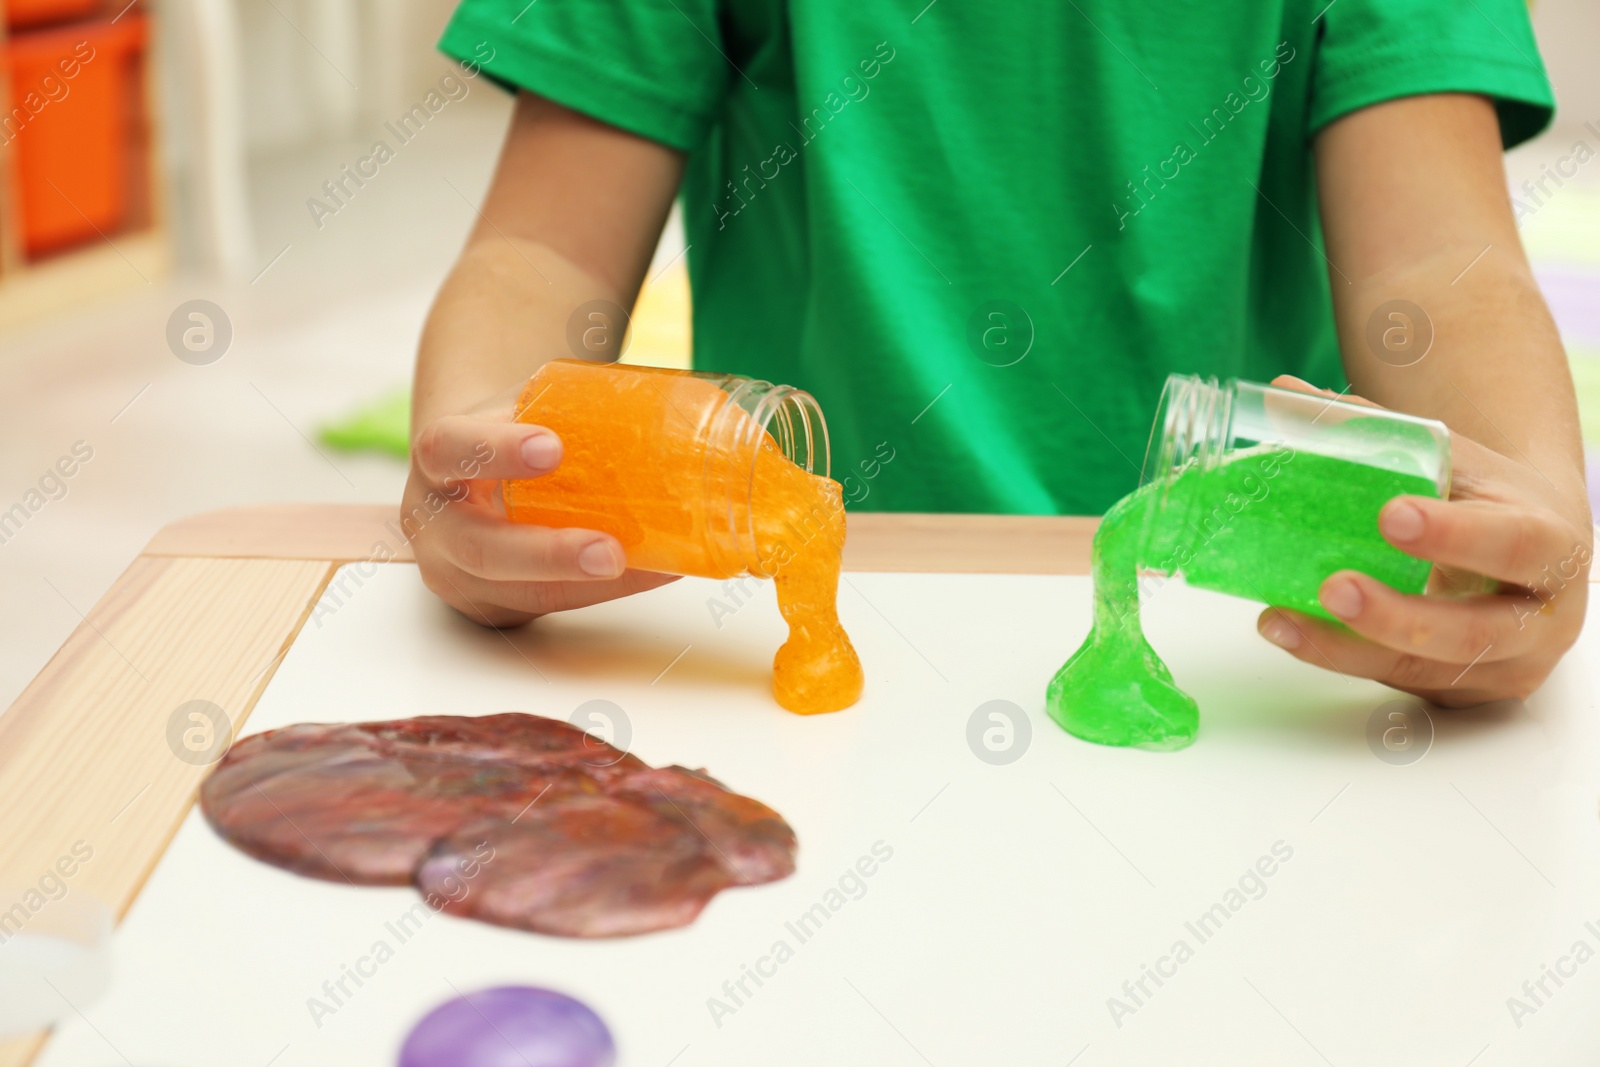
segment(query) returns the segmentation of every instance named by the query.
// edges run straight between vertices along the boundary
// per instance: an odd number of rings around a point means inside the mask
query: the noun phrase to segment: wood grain
[[[1088,575],[1090,548],[1098,517],[1016,516],[891,513],[862,513],[849,516],[844,569],[856,571],[960,573],[1055,574]]]
[[[227,712],[237,733],[338,565],[364,559],[413,560],[392,505],[270,505],[231,509],[187,518],[162,530],[0,721],[0,885],[27,886],[81,840],[95,851],[69,882],[70,891],[92,893],[124,913],[185,817],[206,769],[180,760],[167,743],[168,720],[179,705],[198,698],[213,701]],[[845,568],[856,571],[1086,574],[1096,518],[862,513],[851,515]],[[0,1043],[0,1067],[26,1067],[45,1043],[43,1035]]]
[[[89,894],[124,914],[184,818],[207,768],[181,759],[169,744],[169,720],[180,706],[197,698],[221,706],[238,732],[333,571],[329,562],[140,557],[122,576],[0,720],[0,884],[20,889],[37,883],[76,844],[93,852],[67,881],[68,894]],[[0,1067],[22,1067],[43,1043],[32,1037],[0,1044]]]
[[[1090,541],[1098,518],[933,514],[869,513],[851,513],[844,567],[854,571],[1088,574]],[[386,505],[263,505],[212,512],[181,520],[161,530],[145,549],[145,555],[326,560],[345,562],[368,559],[410,561],[415,559],[399,525],[397,508]]]
[[[0,885],[30,886],[80,841],[94,852],[68,882],[70,892],[90,893],[124,914],[184,819],[206,769],[178,758],[168,741],[168,721],[179,706],[193,699],[211,700],[228,714],[236,735],[338,565],[365,559],[414,560],[391,505],[268,505],[230,509],[185,519],[162,530],[0,720]],[[1085,573],[1095,519],[866,514],[852,515],[845,565],[852,570]],[[44,1046],[45,1034],[0,1043],[0,1067],[26,1067]]]
[[[387,551],[393,561],[414,561],[411,547],[399,525],[399,508],[394,505],[291,505],[277,504],[238,507],[186,517],[160,530],[143,551],[144,556],[211,557],[316,560],[342,563],[380,557]]]
[[[886,513],[850,513],[844,568],[853,571],[988,573],[1089,574],[1090,546],[1099,517]],[[178,521],[160,531],[145,549],[145,555],[324,560],[342,563],[368,559],[415,560],[398,524],[398,509],[390,505],[260,505],[206,513]],[[1599,567],[1589,577],[1600,582]]]

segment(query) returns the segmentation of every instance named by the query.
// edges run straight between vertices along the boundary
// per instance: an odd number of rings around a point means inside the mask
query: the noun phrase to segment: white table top
[[[1189,750],[1160,754],[1095,747],[1068,736],[1043,714],[1043,686],[1088,629],[1090,585],[1084,577],[848,574],[840,609],[867,666],[867,694],[854,710],[810,719],[782,712],[765,689],[770,656],[783,634],[769,588],[716,627],[706,602],[723,590],[697,579],[502,635],[463,623],[424,591],[413,565],[391,563],[345,579],[304,628],[251,716],[247,733],[296,722],[520,710],[564,718],[589,699],[611,700],[625,710],[634,751],[647,762],[696,765],[783,813],[800,836],[800,869],[781,884],[723,892],[688,929],[615,942],[560,941],[438,915],[401,943],[389,927],[419,899],[410,889],[359,889],[297,878],[233,852],[193,812],[116,934],[117,972],[111,992],[57,1032],[39,1067],[103,1067],[107,1064],[390,1067],[407,1028],[455,991],[511,982],[553,986],[586,1000],[612,1025],[625,1065],[1008,1064],[1593,1064],[1600,1053],[1600,962],[1571,959],[1577,941],[1600,953],[1600,743],[1595,726],[1597,639],[1592,628],[1552,681],[1528,704],[1435,715],[1432,748],[1415,763],[1385,762],[1367,743],[1368,722],[1399,694],[1303,666],[1256,637],[1253,605],[1169,584],[1146,609],[1150,640],[1202,705],[1202,734]],[[967,741],[974,709],[995,699],[1024,708],[1032,735],[1019,759],[998,766],[977,757]],[[322,984],[359,965],[373,973],[331,1012]],[[1573,971],[1534,1006],[1522,987],[1547,965]],[[819,903],[828,914],[802,939],[793,923]],[[1513,1019],[1509,996],[1534,1008]],[[381,940],[393,956],[367,964]]]

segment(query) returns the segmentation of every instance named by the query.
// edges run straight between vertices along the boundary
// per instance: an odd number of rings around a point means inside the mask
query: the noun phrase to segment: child
[[[866,506],[887,510],[1096,514],[1134,487],[1160,386],[1170,371],[1263,380],[1286,371],[1449,424],[1455,434],[1452,500],[1396,499],[1380,521],[1392,544],[1441,565],[1435,595],[1408,597],[1349,571],[1329,578],[1321,600],[1349,629],[1269,608],[1261,632],[1299,658],[1455,705],[1531,693],[1575,639],[1584,615],[1591,533],[1572,385],[1558,337],[1520,248],[1498,153],[1548,124],[1553,99],[1519,0],[1273,0],[1217,6],[1177,0],[972,3],[967,0],[586,0],[581,4],[463,0],[441,47],[522,93],[479,223],[432,309],[418,358],[408,510],[472,465],[469,492],[421,531],[415,549],[429,587],[471,617],[499,626],[647,588],[667,579],[626,570],[619,544],[596,532],[512,526],[493,505],[493,479],[536,476],[560,464],[561,443],[550,431],[509,422],[510,392],[547,359],[569,356],[568,316],[593,299],[632,306],[672,200],[681,192],[694,293],[695,366],[794,384],[815,394],[828,416],[836,475],[892,448]]]

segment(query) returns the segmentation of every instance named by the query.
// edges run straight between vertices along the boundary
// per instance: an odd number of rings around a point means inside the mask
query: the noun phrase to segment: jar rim
[[[1141,472],[1140,486],[1164,479],[1191,457],[1200,444],[1196,434],[1210,421],[1203,418],[1203,410],[1223,392],[1216,378],[1192,375],[1170,374],[1164,383],[1152,424]]]
[[[725,401],[712,420],[710,445],[706,453],[705,481],[708,501],[721,501],[724,512],[720,530],[714,532],[743,570],[759,577],[769,577],[759,558],[755,528],[754,485],[757,457],[765,441],[770,439],[783,457],[811,475],[831,476],[831,451],[827,428],[820,406],[812,394],[794,387],[742,376],[706,374],[726,393]],[[737,465],[730,471],[732,482],[718,482],[720,464]]]

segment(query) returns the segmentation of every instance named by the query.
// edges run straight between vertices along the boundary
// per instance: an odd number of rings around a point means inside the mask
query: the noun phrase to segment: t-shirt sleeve
[[[714,0],[462,0],[438,45],[448,56],[477,67],[503,85],[523,88],[614,126],[685,151],[695,148],[711,123],[727,81],[729,68]]]
[[[1387,100],[1426,93],[1461,92],[1481,94],[1492,99],[1499,115],[1503,145],[1508,148],[1537,134],[1550,123],[1555,108],[1552,92],[1535,42],[1525,0],[1335,0],[1324,12],[1311,97],[1310,127],[1313,131],[1351,111]]]

